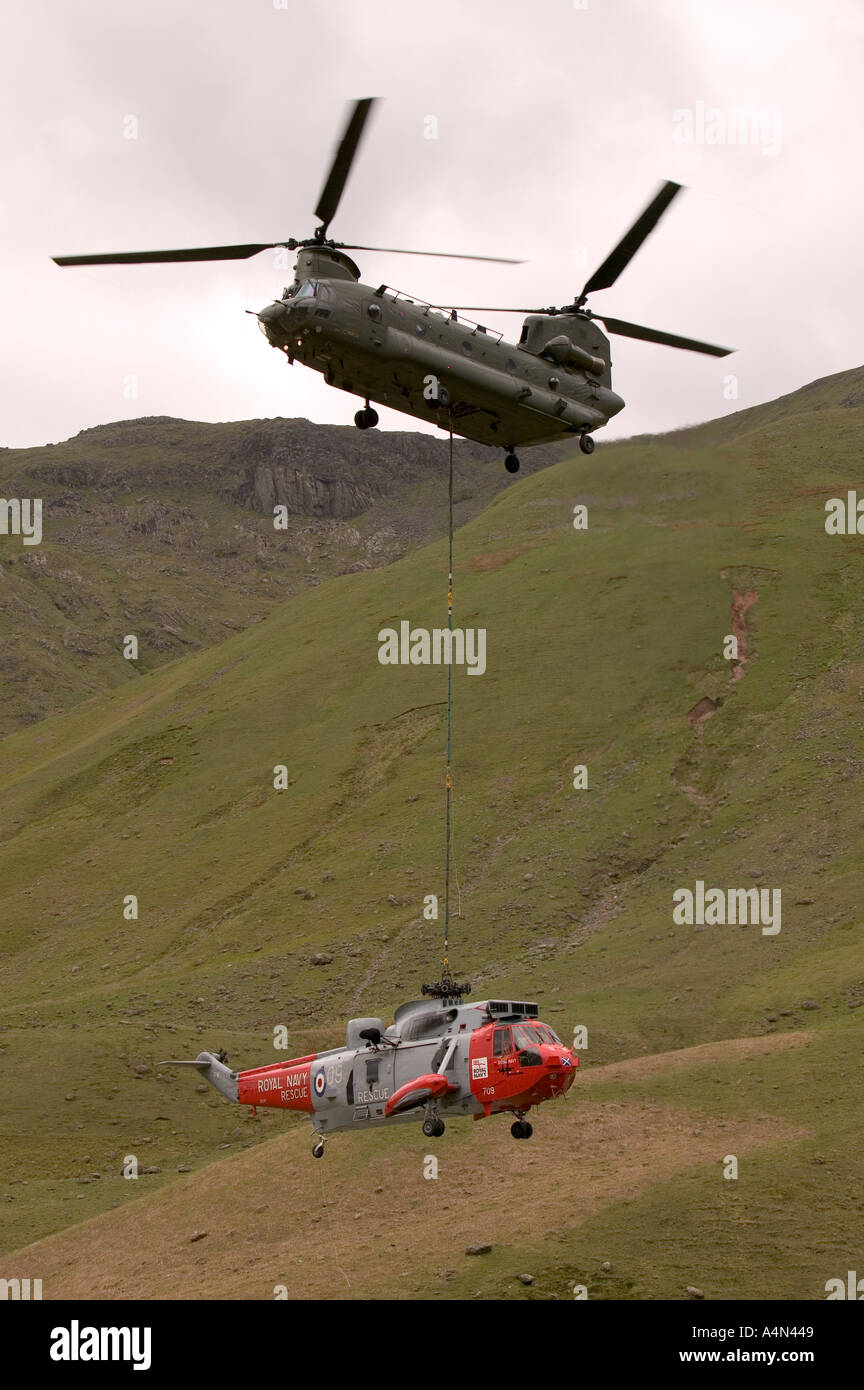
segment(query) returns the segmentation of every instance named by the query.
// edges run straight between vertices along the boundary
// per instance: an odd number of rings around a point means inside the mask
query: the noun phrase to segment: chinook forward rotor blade
[[[337,209],[361,140],[365,126],[376,98],[367,98],[356,101],[336,151],[315,211],[322,224],[322,234],[326,234],[326,230]]]
[[[596,314],[591,314],[592,318],[599,319],[611,334],[628,337],[668,346],[707,354],[718,357],[729,355],[736,350],[710,344],[638,325],[625,321]]]
[[[229,260],[234,259],[246,259],[265,250],[274,249],[287,243],[256,243],[230,246],[203,247],[155,251],[115,253],[59,257],[52,258],[57,265],[63,266],[161,263]]]
[[[581,293],[580,300],[593,291],[611,287],[647,238],[683,186],[673,181],[666,181],[649,204],[609,255],[586,283]]]
[[[475,255],[468,253],[447,253],[413,250],[401,248],[384,248],[342,243],[335,243],[340,249],[357,250],[390,254],[404,254],[420,256],[464,259],[507,264],[524,264],[524,261],[511,258]]]
[[[525,314],[555,314],[557,310],[550,308],[507,308],[499,306],[467,306],[446,304],[438,304],[430,306],[437,309],[451,309],[462,312],[506,313]]]

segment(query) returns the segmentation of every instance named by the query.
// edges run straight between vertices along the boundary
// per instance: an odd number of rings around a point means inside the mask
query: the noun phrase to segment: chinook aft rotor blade
[[[596,290],[608,288],[614,283],[647,238],[683,186],[673,181],[666,181],[649,204],[606,259],[585,284],[579,300]]]
[[[447,253],[413,250],[401,248],[384,248],[342,243],[335,243],[340,249],[357,250],[390,254],[404,254],[431,257],[452,258],[508,264],[524,264],[524,261],[511,258],[475,255],[468,253]]]
[[[286,243],[258,243],[240,245],[139,252],[114,253],[59,257],[52,258],[57,265],[65,266],[160,263],[208,261],[246,259],[262,251],[275,248]]]
[[[600,320],[610,333],[681,349],[689,350],[719,357],[729,355],[736,350],[710,344],[638,325],[625,321],[596,314],[590,316]]]
[[[367,98],[356,101],[335,154],[315,211],[322,224],[322,234],[326,234],[327,227],[335,214],[362,137],[365,126],[376,98]]]

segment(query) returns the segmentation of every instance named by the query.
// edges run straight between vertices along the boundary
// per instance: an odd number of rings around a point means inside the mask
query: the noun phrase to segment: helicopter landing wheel
[[[580,448],[583,453],[588,454],[593,453],[595,446],[595,442],[590,434],[582,434],[580,437]]]
[[[514,474],[518,472],[520,467],[520,461],[511,448],[507,450],[505,461],[505,468],[509,473]]]
[[[324,1155],[324,1139],[319,1139],[313,1144],[312,1153],[313,1157],[318,1158],[322,1158]]]
[[[533,1134],[533,1126],[526,1120],[519,1119],[514,1122],[511,1127],[511,1133],[514,1138],[519,1139],[529,1139]]]
[[[372,407],[367,407],[355,413],[354,420],[356,427],[363,430],[374,427],[378,424],[379,420],[378,414]]]
[[[445,1131],[445,1124],[436,1116],[428,1116],[423,1120],[422,1130],[424,1135],[429,1138],[436,1137],[440,1137]]]

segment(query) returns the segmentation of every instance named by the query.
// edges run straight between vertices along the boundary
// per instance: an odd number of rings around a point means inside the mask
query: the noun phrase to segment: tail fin
[[[170,1059],[158,1065],[168,1066],[196,1067],[204,1078],[229,1100],[238,1102],[238,1086],[237,1073],[231,1070],[220,1058],[209,1052],[203,1050],[195,1060]]]

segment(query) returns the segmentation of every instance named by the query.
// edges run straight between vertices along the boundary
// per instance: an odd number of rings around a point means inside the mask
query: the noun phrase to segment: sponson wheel
[[[354,422],[357,428],[364,430],[376,426],[379,421],[378,413],[370,407],[362,409],[355,413]]]
[[[422,1127],[423,1132],[426,1137],[438,1137],[444,1130],[444,1126],[442,1122],[436,1118],[426,1117],[423,1122]]]
[[[580,448],[583,453],[588,454],[593,453],[595,446],[595,442],[591,436],[587,434],[580,435]]]
[[[528,1121],[518,1120],[511,1125],[511,1133],[514,1138],[519,1139],[527,1139],[531,1137],[533,1133],[533,1127]]]

